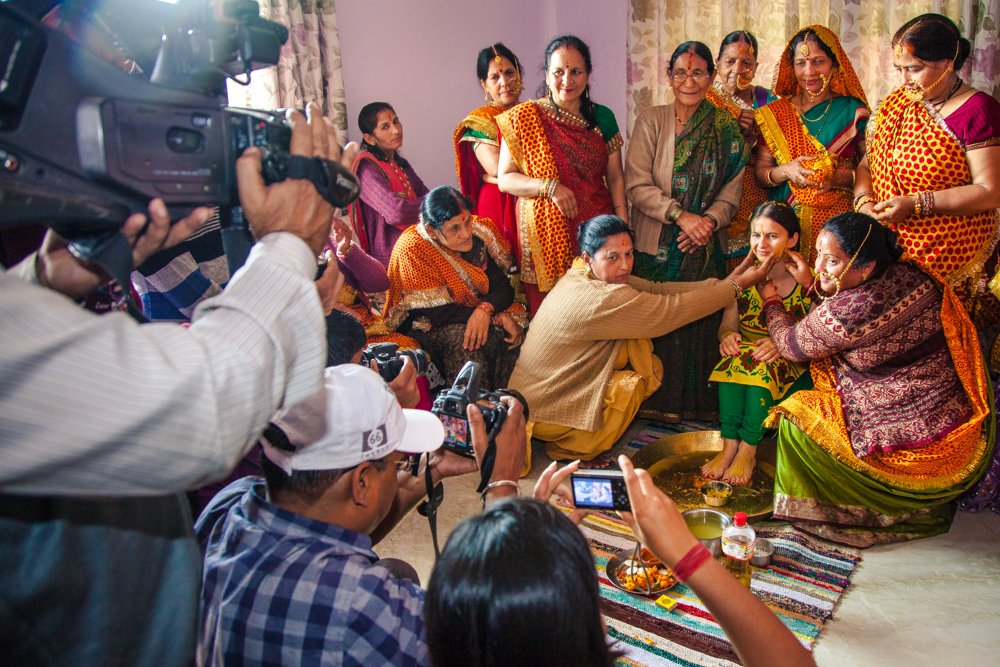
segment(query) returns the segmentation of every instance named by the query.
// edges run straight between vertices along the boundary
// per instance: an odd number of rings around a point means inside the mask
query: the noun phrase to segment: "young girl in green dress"
[[[725,310],[718,334],[722,358],[708,380],[718,383],[720,406],[721,435],[724,441],[724,450],[701,469],[702,475],[737,485],[749,482],[756,462],[756,447],[764,434],[763,422],[772,406],[796,390],[811,387],[807,366],[792,363],[780,357],[768,334],[763,315],[763,299],[754,286],[740,296],[735,304]],[[778,260],[768,274],[789,313],[798,321],[806,316],[812,303],[805,290],[788,270],[791,250],[797,245],[800,234],[800,223],[792,207],[783,202],[767,201],[757,207],[751,220],[750,248],[760,263],[775,254]]]

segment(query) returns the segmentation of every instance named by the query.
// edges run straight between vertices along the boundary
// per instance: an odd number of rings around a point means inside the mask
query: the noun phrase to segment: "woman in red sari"
[[[909,257],[937,273],[955,290],[981,334],[993,329],[987,343],[992,344],[1000,314],[997,280],[990,281],[985,268],[996,247],[1000,201],[1000,102],[964,83],[958,75],[972,48],[951,20],[939,14],[924,14],[903,25],[893,38],[895,66],[904,84],[880,103],[868,131],[869,154],[858,168],[855,207],[895,230]],[[1000,369],[1000,346],[994,344],[990,360],[992,368]]]
[[[522,71],[517,57],[501,42],[480,51],[477,62],[477,75],[486,94],[487,104],[471,112],[456,128],[454,134],[457,173],[462,193],[473,201],[473,215],[491,219],[512,247],[517,246],[516,197],[500,191],[497,184],[497,172],[499,161],[499,131],[495,118],[519,103],[522,86]]]
[[[545,295],[568,269],[579,252],[575,240],[581,223],[601,214],[614,214],[627,221],[627,211],[621,149],[623,142],[612,110],[590,101],[589,78],[592,68],[589,47],[576,36],[566,35],[553,40],[546,50],[545,65],[547,97],[519,104],[496,119],[502,136],[498,177],[500,191],[517,196],[518,243],[515,247],[521,272],[521,281],[532,315],[537,311]]]

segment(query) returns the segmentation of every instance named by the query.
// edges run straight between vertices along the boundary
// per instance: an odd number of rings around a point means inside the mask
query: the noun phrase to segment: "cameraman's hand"
[[[518,481],[524,461],[528,444],[523,407],[517,399],[511,396],[504,396],[500,398],[508,407],[508,411],[503,425],[496,438],[496,456],[490,482],[503,480]],[[467,407],[467,418],[469,422],[472,443],[477,463],[480,467],[488,445],[488,440],[483,419],[480,411],[474,404]],[[491,490],[487,500],[516,494],[515,488],[508,486],[500,486]]]
[[[633,512],[620,512],[621,517],[630,526],[637,538],[651,550],[663,563],[672,568],[698,543],[697,539],[691,532],[685,520],[673,500],[656,487],[647,471],[634,469],[631,461],[626,456],[620,456],[618,461],[623,474],[631,506]]]
[[[432,470],[432,480],[435,484],[443,479],[472,473],[478,470],[476,461],[465,456],[441,448],[429,454],[429,464]]]
[[[319,255],[329,238],[333,207],[320,196],[311,182],[305,179],[291,179],[265,186],[262,174],[261,151],[254,146],[246,149],[236,164],[239,195],[244,214],[254,235],[258,239],[270,233],[285,231],[296,235],[308,244],[314,255]],[[343,156],[331,121],[323,116],[319,106],[313,102],[307,106],[307,120],[299,112],[289,110],[287,118],[293,130],[289,148],[292,154],[340,161],[353,156],[353,149]]]
[[[50,229],[46,234],[36,258],[35,270],[40,285],[75,299],[86,295],[109,281],[111,277],[96,265],[80,260],[70,253],[67,241]],[[137,267],[156,252],[173,246],[187,238],[211,217],[212,209],[203,207],[195,209],[191,214],[172,225],[164,202],[158,198],[151,201],[148,208],[149,218],[139,212],[129,216],[120,230],[133,247],[133,265]]]
[[[580,461],[576,460],[560,469],[557,462],[553,461],[541,474],[534,488],[533,497],[547,503],[554,493],[558,498],[557,504],[574,509],[569,515],[569,519],[578,526],[586,516],[592,513],[591,510],[576,510],[572,489],[561,483],[578,469]]]
[[[419,388],[417,384],[417,374],[410,358],[402,355],[403,366],[398,375],[388,385],[395,395],[401,407],[411,409],[416,407],[420,400],[420,395]],[[377,362],[372,359],[371,364],[374,371],[378,372]]]

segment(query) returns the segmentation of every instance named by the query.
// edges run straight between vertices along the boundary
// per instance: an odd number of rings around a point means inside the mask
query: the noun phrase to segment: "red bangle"
[[[678,583],[682,583],[697,571],[711,556],[711,552],[703,543],[699,542],[698,544],[691,548],[687,554],[672,568],[675,578]]]

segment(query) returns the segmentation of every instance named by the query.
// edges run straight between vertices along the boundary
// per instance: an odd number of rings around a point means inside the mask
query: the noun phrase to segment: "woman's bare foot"
[[[579,469],[592,469],[601,470],[611,468],[614,462],[611,456],[606,451],[589,460],[582,460],[579,464]]]
[[[756,446],[751,446],[741,440],[736,454],[721,480],[736,486],[743,485],[749,482],[756,464],[755,454],[756,450]]]
[[[723,450],[717,456],[707,463],[701,468],[701,476],[711,479],[719,479],[727,470],[737,453],[738,446],[739,442],[735,439],[728,439],[723,439],[724,445]]]

